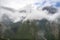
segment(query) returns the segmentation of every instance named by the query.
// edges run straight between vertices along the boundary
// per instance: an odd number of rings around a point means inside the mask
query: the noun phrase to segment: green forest
[[[0,39],[3,40],[60,40],[59,36],[60,38],[60,24],[58,24],[54,22],[52,22],[52,23],[44,19],[40,21],[39,20],[35,21],[35,20],[31,22],[29,21],[27,21],[23,23],[20,22],[16,23],[12,23],[10,26],[12,27],[10,29],[6,29],[4,33],[2,34],[0,34]]]

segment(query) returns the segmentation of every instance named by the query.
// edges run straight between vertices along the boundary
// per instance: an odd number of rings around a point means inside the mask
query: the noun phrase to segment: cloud
[[[43,0],[43,1],[39,0],[38,1],[36,0],[34,1],[34,0],[30,0],[30,1],[27,0],[8,0],[6,1],[7,0],[3,1],[3,0],[0,0],[1,3],[1,6],[9,7],[9,8],[13,8],[13,9],[18,11],[12,12],[7,10],[7,11],[4,9],[4,10],[2,10],[0,9],[1,10],[0,12],[2,12],[0,14],[3,15],[4,12],[5,12],[6,15],[8,15],[9,18],[13,21],[13,23],[15,23],[20,21],[23,20],[23,22],[29,20],[31,21],[31,20],[41,20],[44,19],[44,18],[50,21],[56,21],[57,20],[57,18],[60,14],[59,14],[60,12],[59,11],[60,9],[57,8],[58,9],[58,12],[54,14],[50,14],[50,13],[48,13],[48,11],[46,11],[46,10],[44,11],[42,10],[43,7],[45,7],[45,6],[51,6],[51,5],[56,3],[56,0],[54,1],[51,0],[51,1],[47,0],[46,1]],[[25,6],[29,5],[28,8],[30,8],[30,9],[27,9],[28,10],[32,9],[32,12],[31,13],[28,12],[28,13],[19,13],[19,10],[18,9],[23,8],[24,11],[28,7],[24,8]],[[39,6],[40,7],[38,10],[36,5],[36,8],[34,8],[35,7],[35,4],[34,3],[39,1],[39,2],[41,2],[42,5],[41,5],[42,7]],[[40,3],[36,3],[40,5]],[[32,5],[34,6],[32,7]],[[29,6],[31,6],[31,8]],[[23,2],[23,1],[25,1]],[[30,2],[30,1],[32,1]],[[52,3],[50,4],[50,3]],[[30,4],[32,4],[30,5]],[[42,8],[40,9],[40,8]],[[44,2],[43,2],[44,1]],[[43,4],[44,4],[44,5]],[[54,5],[53,5],[54,6]],[[4,12],[3,12],[4,11]],[[23,19],[24,18],[24,19]]]
[[[34,9],[32,8],[32,12],[31,13],[28,13],[28,15],[26,16],[26,18],[23,20],[23,22],[29,20],[29,21],[33,21],[33,20],[42,20],[42,19],[47,19],[48,21],[53,22],[53,21],[57,23],[57,22],[60,22],[60,21],[58,21],[60,19],[59,16],[60,16],[60,12],[59,11],[60,9],[59,8],[56,8],[57,10],[56,12],[52,14],[52,13],[49,13],[49,11],[45,10],[44,11],[42,10],[44,7],[43,8],[41,7],[41,9],[38,10],[38,9]],[[50,6],[45,6],[45,7],[50,7],[49,10],[52,10],[52,9],[50,9],[52,7],[52,8],[55,8],[51,6],[51,7]],[[59,19],[58,19],[59,18]]]
[[[18,9],[22,8],[27,5],[35,2],[37,0],[0,0],[0,4],[1,6],[5,6],[16,9],[18,10]]]

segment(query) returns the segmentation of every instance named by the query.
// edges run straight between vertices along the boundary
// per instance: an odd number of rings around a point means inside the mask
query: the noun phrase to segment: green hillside
[[[0,38],[1,40],[4,39],[9,40],[7,39],[14,40],[18,40],[16,39],[23,40],[60,40],[59,36],[60,38],[60,24],[57,24],[53,22],[51,23],[44,19],[40,21],[39,20],[30,22],[28,21],[27,21],[23,23],[19,23],[13,24],[11,25],[11,29],[10,30],[8,29],[5,31],[4,35],[1,35]],[[1,36],[5,36],[2,38],[1,37]]]

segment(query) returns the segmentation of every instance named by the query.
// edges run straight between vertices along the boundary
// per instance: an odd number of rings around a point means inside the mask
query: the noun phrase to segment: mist
[[[54,21],[54,22],[59,22],[59,20],[58,19],[60,19],[59,16],[60,16],[60,14],[59,14],[60,12],[59,11],[60,11],[60,7],[55,6],[57,5],[57,3],[59,0],[58,1],[55,0],[55,1],[52,1],[53,0],[49,1],[49,0],[43,0],[43,1],[39,0],[37,2],[36,0],[31,1],[30,3],[26,3],[26,1],[24,1],[25,2],[25,4],[23,2],[22,5],[20,5],[22,3],[18,2],[19,0],[15,0],[15,1],[13,0],[12,2],[11,0],[3,1],[3,0],[0,0],[1,3],[0,3],[1,5],[0,5],[0,14],[1,16],[0,17],[1,20],[0,21],[2,21],[2,17],[4,14],[8,16],[8,18],[14,23],[17,23],[17,22],[22,21],[22,22],[29,20],[31,21],[31,20],[42,20],[42,19],[47,19],[48,21],[51,21],[51,22]],[[56,12],[52,14],[52,13],[49,13],[55,10],[50,9],[52,7],[56,9]],[[22,11],[20,10],[21,9],[26,11],[26,13],[22,13],[18,11]],[[43,10],[44,7],[49,7],[49,9],[48,10]],[[11,4],[11,1],[13,4]],[[16,5],[14,5],[15,3]],[[50,10],[52,10],[52,11],[50,11]],[[19,4],[17,5],[17,4]],[[28,10],[30,10],[28,11]],[[18,2],[18,3],[17,2]],[[24,5],[23,4],[24,4]],[[49,11],[48,11],[49,10]],[[4,12],[3,12],[4,11]],[[49,11],[50,11],[50,12]]]

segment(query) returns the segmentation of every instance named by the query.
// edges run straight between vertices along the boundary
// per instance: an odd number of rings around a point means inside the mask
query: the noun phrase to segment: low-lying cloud
[[[38,3],[39,4],[39,6],[38,6],[33,3],[33,4],[30,4],[27,6],[26,4],[25,7],[21,8],[22,10],[25,10],[28,11],[28,10],[32,12],[21,13],[19,12],[20,10],[16,10],[13,8],[13,9],[11,9],[11,10],[9,9],[11,7],[7,8],[7,6],[3,6],[6,7],[6,9],[3,8],[3,7],[0,6],[0,18],[1,20],[0,21],[2,21],[2,16],[3,16],[3,14],[6,14],[10,19],[14,23],[16,23],[16,22],[22,21],[23,23],[24,21],[30,20],[31,22],[32,20],[42,20],[42,19],[47,19],[48,21],[51,21],[51,22],[54,21],[54,22],[59,22],[59,19],[60,19],[59,15],[60,16],[60,12],[59,12],[60,11],[60,8],[59,7],[55,7],[54,4],[56,3],[56,1],[52,1],[52,4],[50,4],[51,2],[50,2],[46,0],[46,1],[44,1],[45,4],[44,4],[44,6],[43,5],[40,6],[40,3]],[[57,12],[53,14],[48,12],[48,10],[42,10],[44,7],[47,7],[47,6],[50,7],[50,6],[53,7],[57,9]],[[29,7],[30,5],[31,7]],[[50,8],[49,10],[51,10]],[[12,12],[13,10],[14,12]],[[38,1],[37,2],[38,2]],[[53,4],[53,5],[52,4]],[[11,5],[10,5],[11,6]],[[28,8],[27,8],[28,7]],[[14,10],[13,9],[14,9]]]

